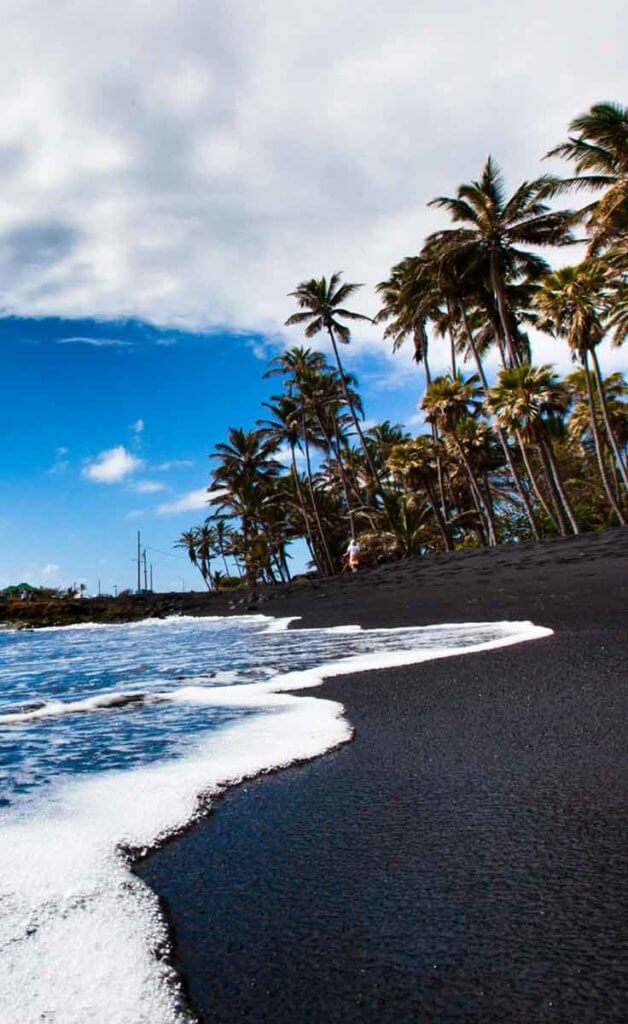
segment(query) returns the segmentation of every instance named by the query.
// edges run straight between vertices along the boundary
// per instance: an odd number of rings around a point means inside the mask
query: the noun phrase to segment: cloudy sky
[[[340,269],[365,285],[360,308],[374,312],[373,286],[400,257],[417,249],[426,233],[443,223],[425,202],[477,175],[490,150],[512,184],[539,173],[541,155],[564,136],[569,119],[599,99],[625,99],[625,6],[617,0],[602,0],[594,10],[560,0],[429,4],[419,0],[321,0],[315,5],[249,0],[74,0],[33,0],[4,0],[0,50],[0,228],[1,350],[5,356],[0,581],[22,574],[32,578],[103,577],[103,585],[128,582],[126,549],[138,522],[156,547],[169,551],[172,538],[193,521],[207,474],[207,452],[230,422],[252,423],[267,392],[260,357],[288,339],[281,326],[291,307],[286,294],[301,278]],[[356,336],[351,360],[365,387],[368,416],[410,420],[420,382],[406,357],[392,362],[375,330]],[[164,587],[188,567],[163,555]],[[564,351],[546,341],[536,355],[566,364]],[[620,368],[621,356],[607,356],[607,368]]]

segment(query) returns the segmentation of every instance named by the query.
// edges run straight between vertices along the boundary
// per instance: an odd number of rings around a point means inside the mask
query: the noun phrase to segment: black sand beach
[[[555,630],[553,637],[499,650],[331,680],[316,693],[341,702],[357,731],[354,742],[315,761],[246,783],[223,798],[211,815],[140,863],[136,869],[161,897],[173,927],[177,964],[201,1021],[304,1022],[554,1022],[584,1024],[625,1021],[628,1003],[626,816],[627,769],[626,736],[628,529],[579,538],[401,562],[357,576],[291,587],[258,608],[274,615],[302,614],[304,626],[358,622],[367,627],[526,618]]]

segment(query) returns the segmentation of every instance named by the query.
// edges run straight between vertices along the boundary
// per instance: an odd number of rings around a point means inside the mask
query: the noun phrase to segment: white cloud
[[[93,347],[132,347],[131,343],[124,340],[92,337],[82,337],[81,336],[58,339],[57,344],[63,345],[74,344],[81,344]]]
[[[143,461],[126,450],[122,444],[102,452],[86,464],[83,469],[82,474],[85,478],[94,482],[107,484],[120,483],[143,466]]]
[[[185,512],[206,509],[209,515],[208,503],[211,497],[225,492],[217,491],[209,492],[205,486],[182,495],[178,498],[172,501],[160,504],[156,509],[157,515],[164,516],[174,515]]]
[[[124,517],[125,520],[130,520],[135,519],[141,517],[145,514],[145,510],[137,509],[133,509],[128,512]]]
[[[9,314],[139,318],[156,323],[210,328],[219,324],[275,335],[293,306],[286,294],[301,278],[342,268],[350,279],[367,283],[355,304],[371,314],[377,305],[372,288],[394,261],[417,248],[425,234],[444,222],[441,213],[426,208],[426,201],[477,175],[489,150],[501,161],[511,186],[541,170],[540,156],[564,137],[568,120],[597,100],[623,97],[625,86],[624,3],[606,0],[602,18],[566,0],[531,0],[526,5],[486,0],[479,22],[477,7],[461,0],[435,5],[422,0],[388,0],[385,18],[375,0],[323,0],[309,6],[285,0],[232,0],[227,4],[96,2],[57,5],[51,20],[49,0],[13,5],[0,41],[0,85],[6,98],[0,127],[3,203],[1,214],[3,305]],[[356,349],[375,343],[380,334],[370,328],[356,338]],[[84,344],[104,344],[107,339],[83,339]]]
[[[69,453],[69,449],[64,446],[59,446],[55,452],[55,457],[53,463],[46,472],[50,475],[61,475],[66,471],[69,465],[69,461],[66,457]]]
[[[143,432],[145,426],[144,422],[140,417],[132,426],[133,432],[139,435]]]
[[[279,448],[275,454],[275,458],[281,463],[288,468],[292,466],[292,457],[289,444],[284,444]],[[297,447],[295,449],[295,460],[297,467],[301,466],[305,466],[306,462],[305,454]]]
[[[136,482],[132,486],[132,490],[139,494],[150,494],[157,493],[166,489],[166,485],[156,481],[144,480]]]
[[[166,472],[178,468],[191,468],[194,464],[192,460],[182,459],[176,459],[161,463],[151,467],[153,471],[160,472]]]
[[[47,577],[57,576],[60,571],[60,565],[53,563],[47,563],[41,570],[41,575]]]

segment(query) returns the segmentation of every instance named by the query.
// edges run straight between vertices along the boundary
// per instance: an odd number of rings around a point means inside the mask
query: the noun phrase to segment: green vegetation
[[[570,123],[568,140],[547,154],[564,158],[572,174],[561,179],[547,174],[521,184],[509,196],[496,163],[490,157],[477,181],[460,186],[455,196],[440,196],[430,204],[449,216],[449,224],[428,237],[419,253],[402,258],[376,288],[382,306],[375,319],[395,351],[409,338],[427,383],[417,405],[425,416],[426,430],[416,438],[389,420],[366,430],[357,381],[344,367],[339,351],[352,340],[349,324],[370,319],[350,308],[361,285],[342,281],[340,273],[300,283],[291,293],[298,307],[286,324],[303,324],[306,341],[323,332],[331,344],[333,362],[306,346],[294,347],[272,359],[267,375],[278,375],[282,385],[253,431],[234,428],[212,454],[211,517],[179,539],[209,589],[290,579],[286,546],[296,538],[305,538],[316,572],[326,576],[342,570],[348,536],[358,536],[366,561],[577,533],[627,522],[628,389],[621,374],[604,375],[597,352],[603,338],[621,346],[628,332],[628,108],[602,102]],[[552,365],[532,365],[529,329],[533,328],[568,346],[577,369],[561,380]],[[583,261],[554,271],[539,250],[576,244],[587,245]],[[581,209],[552,209],[549,199],[588,191],[590,201]],[[445,344],[450,372],[434,378],[430,361],[431,346]],[[498,359],[496,378],[489,380],[487,360]],[[237,567],[238,579],[229,578],[228,556]],[[219,560],[224,569],[212,572],[212,561]]]

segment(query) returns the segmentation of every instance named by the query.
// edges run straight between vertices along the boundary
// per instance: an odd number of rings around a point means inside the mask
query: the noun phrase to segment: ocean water
[[[290,621],[255,615],[224,618],[177,618],[111,626],[78,626],[27,632],[0,631],[0,1024],[177,1024],[191,1020],[169,957],[167,928],[155,896],[129,870],[130,851],[145,850],[200,814],[224,788],[252,775],[316,755],[351,738],[351,726],[339,703],[290,692],[318,685],[323,678],[373,668],[412,663],[534,639],[551,631],[526,623],[506,622],[373,630],[350,626],[327,629],[288,629]]]

